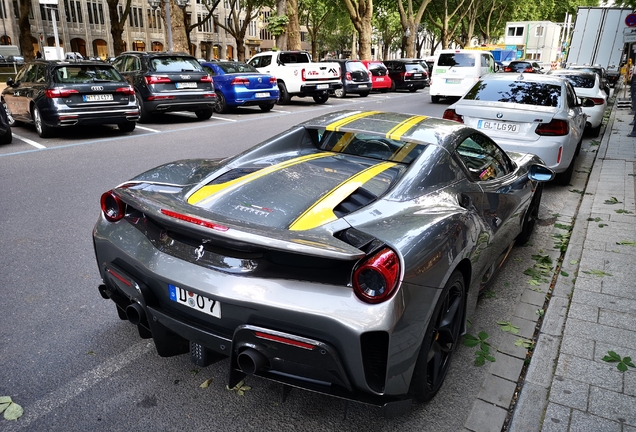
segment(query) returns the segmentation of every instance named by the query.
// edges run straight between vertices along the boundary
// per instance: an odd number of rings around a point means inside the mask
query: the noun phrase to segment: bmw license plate
[[[197,88],[197,83],[195,82],[177,82],[176,84],[176,88],[178,89],[193,88]]]
[[[320,90],[321,89],[327,89],[329,88],[329,84],[318,84],[316,88]]]
[[[169,296],[170,300],[207,314],[216,318],[221,318],[221,304],[217,301],[208,298],[195,293],[190,292],[182,288],[169,284],[168,286]]]
[[[89,95],[84,95],[82,99],[86,102],[105,101],[112,101],[113,99],[113,95],[111,94],[93,94]]]
[[[266,98],[270,96],[270,93],[268,92],[258,92],[260,93],[255,93],[255,97],[258,98]]]
[[[477,126],[478,129],[486,130],[497,131],[508,133],[513,133],[515,134],[519,132],[519,124],[510,123],[498,122],[493,121],[479,120]]]

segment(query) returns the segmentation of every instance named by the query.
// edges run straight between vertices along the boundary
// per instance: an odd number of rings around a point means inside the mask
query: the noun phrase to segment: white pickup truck
[[[321,104],[326,102],[329,97],[329,92],[342,87],[340,64],[331,62],[311,63],[311,57],[307,51],[269,51],[256,54],[246,62],[256,68],[259,72],[274,75],[277,79],[280,94],[279,99],[279,104],[285,104],[289,102],[292,96],[302,97],[312,96],[315,102]]]

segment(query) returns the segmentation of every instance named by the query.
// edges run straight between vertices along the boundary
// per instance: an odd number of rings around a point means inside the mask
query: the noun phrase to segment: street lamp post
[[[166,30],[168,42],[168,52],[172,52],[174,49],[173,45],[172,28],[171,23],[170,0],[165,0],[166,26]],[[152,9],[155,10],[160,7],[161,0],[147,0]],[[176,5],[182,9],[184,9],[188,4],[189,0],[175,0]]]

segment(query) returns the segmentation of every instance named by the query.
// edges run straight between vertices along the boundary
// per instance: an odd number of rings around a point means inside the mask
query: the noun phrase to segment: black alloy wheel
[[[150,121],[152,117],[151,113],[150,113],[146,110],[144,106],[143,101],[139,92],[135,92],[135,98],[139,113],[139,122],[144,123],[146,123]]]
[[[41,138],[48,138],[54,136],[54,128],[46,125],[42,119],[40,111],[37,106],[34,106],[32,114],[35,127],[38,134]]]
[[[440,389],[450,367],[452,357],[460,341],[465,316],[466,296],[463,274],[456,270],[449,279],[436,306],[423,339],[411,383],[411,392],[416,400],[423,402],[429,402]]]
[[[278,82],[279,92],[279,97],[278,104],[283,105],[289,103],[291,99],[291,95],[288,92],[285,84],[281,81]]]
[[[314,101],[318,104],[324,104],[329,99],[329,95],[325,92],[325,94],[314,96],[313,97]]]
[[[206,120],[211,118],[213,114],[213,109],[209,108],[211,109],[205,109],[197,110],[196,109],[195,114],[199,120]]]
[[[229,110],[226,100],[222,93],[220,91],[216,91],[216,104],[214,110],[218,113],[227,113]]]
[[[127,122],[119,123],[118,125],[118,129],[122,132],[126,132],[126,133],[134,131],[134,130],[136,126],[136,122],[132,121],[125,121]]]

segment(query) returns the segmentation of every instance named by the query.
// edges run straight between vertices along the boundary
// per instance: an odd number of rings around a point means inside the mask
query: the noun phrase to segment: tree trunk
[[[113,45],[114,55],[117,56],[126,50],[122,36],[126,20],[129,14],[130,8],[130,0],[127,0],[124,8],[124,12],[121,18],[119,16],[118,5],[120,0],[107,0],[107,4],[111,25],[110,33],[113,39]]]
[[[298,10],[298,0],[287,0],[287,14],[289,21],[287,28],[287,46],[289,50],[299,50],[302,48],[302,44],[300,30],[300,26]]]
[[[280,50],[287,50],[287,33],[285,32],[275,37],[275,46]],[[277,16],[282,16],[286,15],[287,11],[287,0],[276,0],[276,6]]]
[[[31,10],[32,4],[31,0],[22,0],[20,6],[20,15],[19,24],[20,34],[19,41],[22,54],[24,57],[25,61],[30,61],[34,59],[34,54],[31,30],[30,29],[29,14]],[[60,19],[59,14],[57,14],[59,19]]]
[[[371,40],[372,28],[371,21],[373,13],[373,7],[372,0],[358,0],[357,4],[355,4],[350,0],[344,0],[347,9],[353,24],[358,33],[359,41],[359,55],[360,60],[372,60],[371,47]]]
[[[184,15],[184,11],[179,7],[177,6],[175,2],[171,0],[169,3],[170,4],[171,22],[173,45],[173,50],[176,52],[183,52],[190,53],[188,42],[188,38],[186,34]]]

